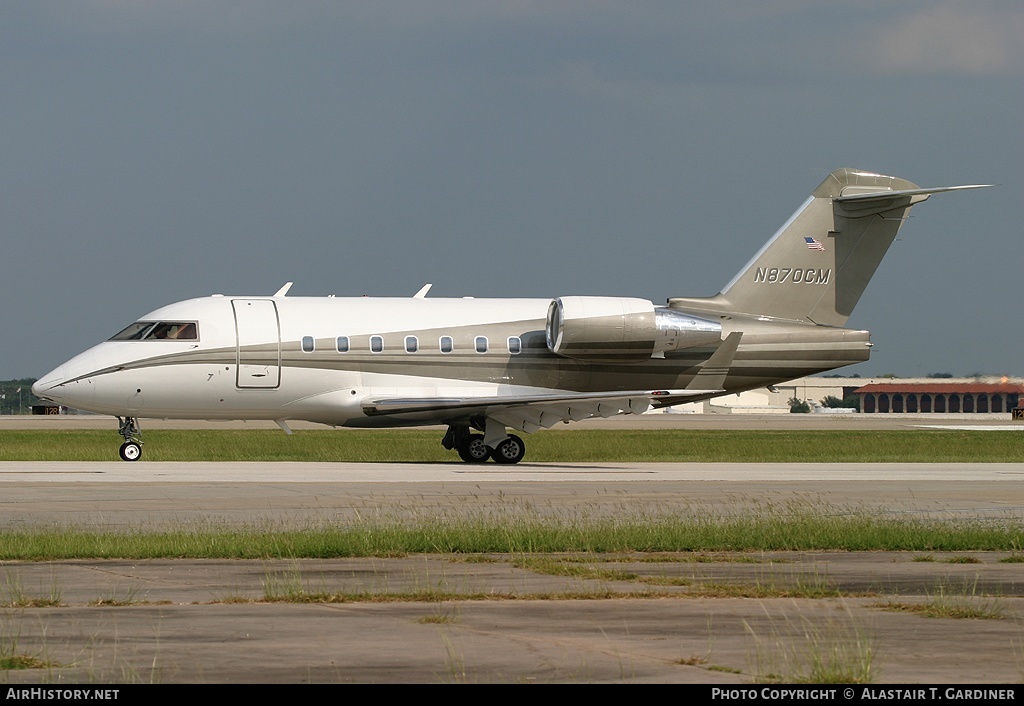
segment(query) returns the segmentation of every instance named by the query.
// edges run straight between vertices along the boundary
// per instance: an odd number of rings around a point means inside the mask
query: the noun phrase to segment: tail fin
[[[715,298],[673,298],[668,301],[672,308],[763,316],[837,326],[845,324],[869,281],[909,213],[911,206],[926,200],[932,193],[989,186],[975,185],[921,189],[907,180],[846,168],[833,171],[812,193],[811,197],[775,234],[736,277]]]

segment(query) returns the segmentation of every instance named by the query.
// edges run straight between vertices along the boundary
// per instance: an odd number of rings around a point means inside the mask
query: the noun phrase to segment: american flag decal
[[[812,250],[824,251],[825,249],[823,244],[817,240],[811,237],[804,237],[807,247]]]

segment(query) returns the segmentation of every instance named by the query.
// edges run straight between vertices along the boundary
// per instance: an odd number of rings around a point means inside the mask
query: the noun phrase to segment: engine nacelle
[[[557,298],[549,306],[546,327],[547,346],[552,352],[565,357],[588,361],[610,360],[619,361],[644,361],[659,353],[698,346],[715,345],[721,341],[721,324],[656,306],[650,301],[632,298],[574,296]]]

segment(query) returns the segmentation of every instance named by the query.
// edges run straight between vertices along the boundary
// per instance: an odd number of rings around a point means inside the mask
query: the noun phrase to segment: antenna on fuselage
[[[285,297],[292,286],[294,282],[288,281],[272,296],[277,297]]]
[[[426,295],[432,286],[432,284],[428,283],[423,286],[417,293],[413,295],[413,298],[426,298]]]

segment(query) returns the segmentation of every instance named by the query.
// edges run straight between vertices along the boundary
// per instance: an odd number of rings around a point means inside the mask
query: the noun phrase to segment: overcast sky
[[[188,0],[4,1],[0,5],[0,240],[3,254],[1,378],[37,377],[160,305],[211,293],[268,295],[293,279],[292,295],[411,295],[429,281],[432,296],[632,295],[662,303],[669,297],[716,294],[835,167],[854,167],[904,177],[924,187],[995,182],[999,188],[940,195],[917,207],[847,325],[873,331],[873,360],[845,372],[915,376],[936,372],[1024,375],[1024,246],[1020,210],[1024,197],[1024,4],[1019,0],[954,2],[872,1],[603,2],[596,0],[297,2]]]

